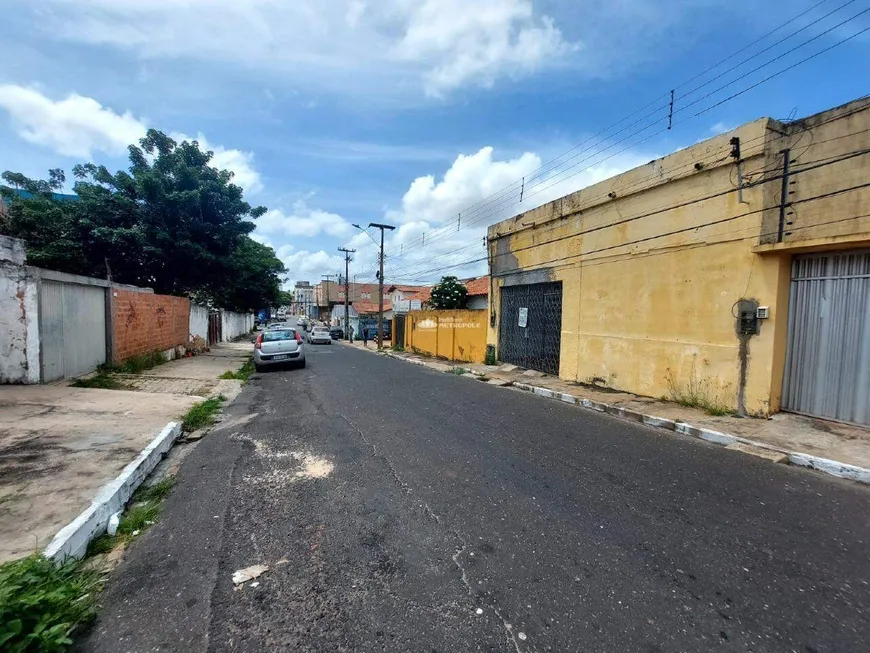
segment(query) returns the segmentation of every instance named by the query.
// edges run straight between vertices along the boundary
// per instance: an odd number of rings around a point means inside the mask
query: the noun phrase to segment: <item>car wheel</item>
[[[264,369],[261,365],[257,364],[254,365],[256,373],[261,373],[265,370]]]
[[[304,369],[306,366],[306,361],[303,359],[299,364],[298,362],[298,366],[300,369]]]

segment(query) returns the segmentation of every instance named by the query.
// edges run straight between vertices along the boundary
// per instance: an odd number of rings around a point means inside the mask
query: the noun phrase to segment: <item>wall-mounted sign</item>
[[[518,326],[522,328],[527,327],[528,315],[528,307],[519,307]]]

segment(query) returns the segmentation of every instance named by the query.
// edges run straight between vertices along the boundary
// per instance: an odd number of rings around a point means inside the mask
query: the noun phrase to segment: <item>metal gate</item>
[[[396,314],[394,317],[393,344],[404,349],[405,345],[405,334],[406,314]]]
[[[40,285],[40,302],[41,378],[44,383],[92,372],[97,366],[106,362],[106,288],[43,280]]]
[[[208,330],[209,345],[211,346],[222,342],[222,316],[220,312],[210,312],[208,318],[209,321]],[[264,324],[262,328],[266,328]]]
[[[501,303],[498,358],[502,361],[556,375],[559,371],[561,334],[562,292],[562,282],[555,282],[501,287]]]
[[[870,424],[870,252],[847,252],[796,257],[793,261],[790,294],[788,351],[783,392],[783,409],[814,416],[861,424]]]

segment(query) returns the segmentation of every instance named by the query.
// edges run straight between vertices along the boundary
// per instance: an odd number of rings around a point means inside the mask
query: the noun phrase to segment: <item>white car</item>
[[[310,344],[332,344],[332,339],[328,327],[320,326],[315,326],[308,335],[308,340]]]
[[[301,337],[297,331],[291,328],[270,328],[269,330],[260,332],[255,342],[254,349],[254,364],[256,371],[260,372],[269,367],[291,364],[301,368],[305,367],[305,356]]]

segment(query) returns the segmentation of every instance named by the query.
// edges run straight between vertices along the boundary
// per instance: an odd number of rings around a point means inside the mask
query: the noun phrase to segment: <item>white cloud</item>
[[[426,91],[433,95],[441,95],[471,81],[490,87],[497,78],[505,75],[514,76],[533,71],[548,62],[559,59],[571,49],[552,19],[546,16],[536,18],[531,0],[477,0],[471,11],[467,0],[409,0],[400,2],[407,16],[406,30],[396,50],[400,57],[413,61],[426,63],[428,69],[424,75]]]
[[[0,107],[8,113],[13,130],[21,137],[31,143],[45,147],[64,156],[90,159],[98,152],[120,157],[126,154],[127,146],[138,142],[147,132],[147,120],[135,117],[130,111],[119,113],[92,98],[73,93],[60,100],[54,100],[34,88],[8,84],[0,86]],[[212,166],[234,172],[234,182],[249,193],[256,193],[263,188],[259,173],[254,166],[254,157],[252,153],[209,143],[201,133],[196,138],[203,149],[211,149],[214,154]],[[171,133],[175,140],[195,140],[181,133]]]
[[[293,281],[300,280],[308,280],[314,284],[321,282],[321,275],[343,273],[345,265],[343,257],[330,254],[322,250],[316,251],[301,250],[295,251],[279,248],[278,254],[288,270],[288,278]],[[351,270],[351,276],[355,273]]]
[[[579,157],[539,172],[541,157],[529,152],[511,160],[496,160],[492,147],[484,147],[475,154],[458,156],[439,182],[431,175],[415,179],[403,197],[401,209],[389,211],[385,218],[400,226],[391,236],[387,250],[387,277],[410,281],[433,281],[446,274],[473,276],[487,272],[485,258],[484,236],[489,225],[619,174],[654,158],[638,153],[623,153],[604,160],[605,155],[580,163]],[[462,211],[461,226],[458,219]]]
[[[572,51],[553,19],[535,11],[535,0],[477,0],[471,5],[464,0],[383,0],[367,3],[360,0],[184,0],[139,0],[135,2],[92,0],[84,5],[77,0],[46,0],[51,10],[40,15],[34,26],[47,36],[132,51],[143,58],[191,58],[273,72],[296,84],[301,81],[338,90],[351,84],[373,96],[371,80],[377,79],[394,94],[412,78],[430,95],[440,95],[466,85],[490,86],[499,78],[520,76],[560,62]]]
[[[195,138],[179,133],[172,133],[171,136],[175,141],[196,140],[202,150],[211,150],[214,154],[210,165],[219,169],[231,170],[234,174],[233,183],[241,187],[249,194],[255,194],[263,188],[261,177],[254,165],[254,153],[235,149],[229,149],[210,143],[203,134],[199,133]]]
[[[257,231],[262,234],[266,234],[275,236],[313,237],[323,234],[333,237],[340,238],[348,235],[353,229],[350,224],[340,215],[316,209],[310,209],[304,201],[297,201],[293,206],[293,210],[289,215],[277,209],[271,209],[257,220]]]
[[[29,142],[49,148],[64,156],[90,158],[95,150],[114,155],[124,155],[127,146],[143,136],[146,130],[145,123],[128,112],[120,114],[102,105],[95,99],[72,93],[62,100],[53,101],[35,89],[9,84],[0,86],[0,105],[10,116],[13,129],[23,138]]]

